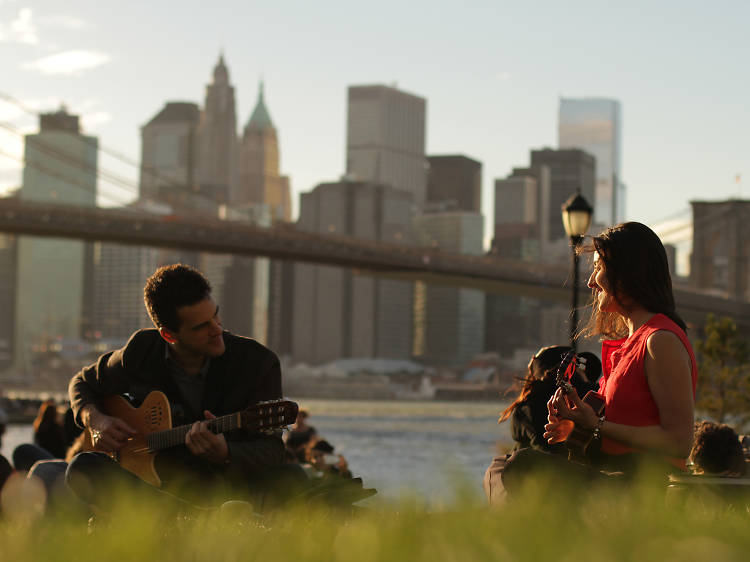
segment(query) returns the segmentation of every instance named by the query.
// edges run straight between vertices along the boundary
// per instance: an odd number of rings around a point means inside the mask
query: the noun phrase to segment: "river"
[[[401,497],[406,493],[415,495],[432,504],[450,502],[453,498],[456,480],[462,481],[480,494],[483,473],[499,446],[508,446],[511,442],[508,423],[496,424],[498,413],[504,406],[500,403],[309,400],[299,399],[299,404],[310,411],[309,423],[317,429],[319,435],[336,447],[336,452],[345,456],[354,475],[362,477],[366,486],[378,488],[379,497],[390,499]],[[3,441],[2,453],[9,459],[14,447],[31,439],[31,425],[10,425]]]

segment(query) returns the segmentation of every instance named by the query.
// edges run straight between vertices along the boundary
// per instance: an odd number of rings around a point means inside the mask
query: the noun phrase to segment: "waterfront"
[[[499,402],[428,402],[316,400],[294,399],[311,412],[310,423],[316,428],[320,436],[330,441],[347,460],[354,475],[362,477],[366,485],[377,487],[381,498],[394,498],[409,492],[434,504],[452,501],[456,478],[465,480],[480,494],[482,476],[499,444],[507,446],[511,441],[508,424],[496,424],[498,414],[503,405]],[[2,453],[9,458],[15,445],[31,440],[31,425],[10,425],[3,441]]]

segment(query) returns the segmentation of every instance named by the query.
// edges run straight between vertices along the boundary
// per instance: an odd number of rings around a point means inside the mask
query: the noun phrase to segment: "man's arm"
[[[258,434],[246,434],[246,438],[240,440],[228,439],[228,461],[241,469],[256,472],[274,466],[282,464],[284,456],[284,447],[280,430],[272,435]],[[260,378],[260,383],[255,395],[261,400],[269,400],[280,399],[282,395],[280,365],[277,356],[269,350],[268,354],[260,370],[253,375]]]
[[[119,450],[128,438],[135,434],[135,430],[122,420],[102,413],[97,406],[99,396],[124,393],[128,388],[128,382],[123,362],[124,350],[118,350],[101,356],[97,362],[83,369],[72,378],[69,384],[69,395],[75,421],[79,426],[89,428],[92,432],[92,438],[95,446],[107,450]]]

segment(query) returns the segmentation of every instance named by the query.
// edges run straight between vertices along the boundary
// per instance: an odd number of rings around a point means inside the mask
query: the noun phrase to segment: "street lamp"
[[[562,204],[562,219],[565,231],[570,240],[573,260],[573,276],[571,310],[570,339],[570,345],[575,351],[576,347],[575,338],[578,327],[577,301],[578,289],[578,257],[577,248],[581,243],[590,225],[593,211],[592,207],[582,196],[578,188],[575,194]]]

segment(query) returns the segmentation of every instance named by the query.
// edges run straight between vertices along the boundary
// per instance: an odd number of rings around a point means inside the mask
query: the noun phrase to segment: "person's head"
[[[588,382],[593,383],[597,382],[601,376],[602,372],[602,365],[601,361],[597,355],[591,352],[584,351],[577,354],[579,359],[579,363],[582,363],[583,368],[578,370],[580,371]]]
[[[144,288],[144,300],[149,316],[164,340],[193,353],[215,357],[224,353],[223,330],[218,313],[218,307],[211,295],[211,287],[201,273],[192,267],[181,264],[160,267],[148,279]]]
[[[527,369],[527,375],[525,380],[541,380],[555,375],[560,364],[565,356],[572,348],[568,346],[553,345],[540,348],[530,360]]]
[[[540,348],[532,357],[528,363],[526,376],[521,379],[522,388],[515,400],[501,414],[498,422],[504,421],[511,416],[516,407],[528,397],[534,385],[540,381],[554,381],[558,369],[565,355],[573,349],[568,346],[557,346],[549,346]]]
[[[7,414],[4,409],[0,408],[0,446],[2,443],[2,437],[6,431],[6,427],[9,421],[9,418]]]
[[[582,247],[581,252],[593,252],[594,268],[587,285],[593,290],[593,309],[592,320],[588,330],[592,334],[600,334],[606,337],[622,337],[628,333],[623,317],[633,311],[640,309],[655,313],[663,313],[685,330],[687,326],[676,313],[668,262],[665,250],[658,236],[648,226],[635,222],[627,222],[615,226],[592,238],[592,243]]]
[[[308,418],[309,414],[308,410],[304,408],[299,408],[295,423],[298,427],[305,426]]]
[[[334,447],[327,441],[323,439],[319,439],[309,442],[309,443],[306,449],[306,459],[310,464],[319,469],[324,469],[327,465],[325,459],[326,455],[330,455],[334,453]]]
[[[696,424],[693,445],[689,457],[689,462],[693,464],[695,472],[706,474],[741,476],[745,473],[745,460],[743,450],[737,434],[729,425],[704,421]]]
[[[33,427],[35,431],[38,431],[41,426],[49,426],[57,423],[59,418],[57,408],[53,400],[47,400],[42,402],[40,406],[36,417],[33,423]]]

